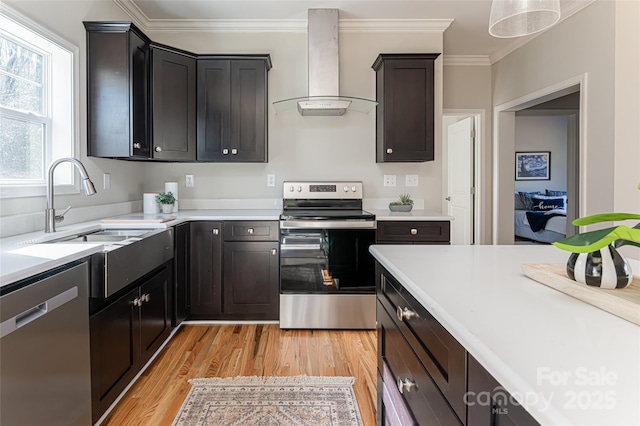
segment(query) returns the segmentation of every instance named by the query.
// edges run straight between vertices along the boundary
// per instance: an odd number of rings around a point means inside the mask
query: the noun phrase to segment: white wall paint
[[[568,120],[566,116],[516,116],[515,132],[516,136],[515,148],[516,152],[523,151],[551,151],[550,162],[550,180],[520,181],[515,180],[515,191],[540,191],[544,193],[545,189],[560,190],[566,191],[567,179],[567,126]]]
[[[414,199],[424,199],[425,209],[440,212],[442,161],[441,147],[442,75],[442,58],[436,60],[436,160],[430,163],[376,164],[375,159],[375,110],[367,114],[348,112],[344,117],[302,117],[295,111],[275,114],[270,103],[278,100],[307,95],[307,34],[275,33],[258,34],[214,33],[173,33],[149,32],[153,40],[198,53],[270,53],[274,68],[268,73],[269,95],[269,162],[265,164],[145,164],[144,192],[158,190],[167,179],[179,181],[181,198],[197,199],[218,198],[282,198],[282,180],[352,179],[364,181],[364,198],[393,199],[403,192],[410,192]],[[375,99],[375,73],[371,67],[379,53],[437,53],[442,51],[442,33],[341,33],[339,41],[340,51],[340,93],[346,95]],[[405,174],[418,174],[420,183],[418,188],[405,188]],[[384,174],[396,174],[398,184],[396,188],[383,187]],[[186,188],[184,182],[186,173],[195,175],[196,184],[195,188]],[[275,174],[277,183],[275,187],[266,187],[266,176],[269,172]]]

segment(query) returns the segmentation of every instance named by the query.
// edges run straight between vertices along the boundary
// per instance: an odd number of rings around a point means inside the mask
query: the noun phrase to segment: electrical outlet
[[[108,173],[104,173],[103,176],[103,189],[106,190],[110,189],[110,182],[111,184],[110,178],[110,174]]]
[[[186,187],[194,187],[195,185],[194,175],[186,175]]]
[[[267,186],[272,187],[274,187],[276,183],[275,174],[267,174]]]
[[[396,175],[384,175],[384,186],[387,187],[395,187],[396,185]]]
[[[405,186],[408,187],[416,187],[418,186],[418,182],[419,180],[418,175],[409,175],[409,174],[405,176]]]

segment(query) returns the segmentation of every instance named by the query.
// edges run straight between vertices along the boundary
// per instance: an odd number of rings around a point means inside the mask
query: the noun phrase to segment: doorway
[[[517,127],[518,123],[517,116],[565,116],[567,121],[566,172],[566,189],[567,209],[565,235],[572,235],[576,230],[571,224],[572,219],[578,217],[584,203],[583,191],[584,171],[579,164],[584,164],[585,116],[586,109],[584,93],[586,80],[586,76],[582,75],[569,80],[498,106],[494,110],[494,133],[493,160],[494,168],[493,191],[493,244],[514,244],[514,224],[514,199],[516,188],[514,177]]]

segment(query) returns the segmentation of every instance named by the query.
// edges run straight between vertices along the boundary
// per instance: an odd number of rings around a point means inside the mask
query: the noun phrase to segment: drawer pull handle
[[[417,235],[418,234],[418,230],[415,228],[411,228],[410,232],[412,236],[413,235]]]
[[[249,235],[253,235],[254,231],[254,229],[252,228],[248,228],[247,231]]]
[[[398,320],[401,321],[408,320],[418,316],[419,315],[415,312],[406,307],[404,309],[399,306],[397,306],[397,308],[396,312]]]
[[[402,394],[406,391],[408,393],[413,389],[417,388],[417,385],[415,381],[409,378],[405,378],[404,380],[400,377],[398,375],[397,380],[397,386],[400,393]]]

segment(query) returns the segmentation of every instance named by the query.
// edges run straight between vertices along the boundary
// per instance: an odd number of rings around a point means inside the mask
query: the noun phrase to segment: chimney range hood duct
[[[297,109],[302,116],[340,116],[345,114],[347,110],[357,111],[367,113],[377,105],[377,101],[339,95],[339,76],[338,9],[308,9],[308,96],[279,101],[272,103],[277,113]]]

